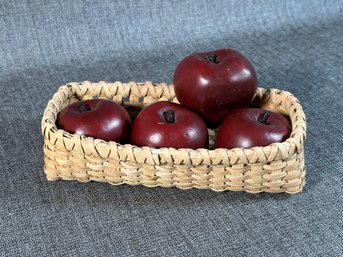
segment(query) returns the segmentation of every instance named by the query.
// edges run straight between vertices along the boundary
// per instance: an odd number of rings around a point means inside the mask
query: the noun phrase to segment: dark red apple
[[[208,133],[207,128],[203,120],[194,112],[178,104],[165,101],[160,101],[152,104],[144,108],[138,115],[133,123],[131,140],[132,144],[139,146],[148,146],[158,148],[162,147],[185,148],[190,148],[194,149],[201,148],[208,148]]]
[[[131,129],[131,120],[127,111],[120,105],[112,101],[103,99],[89,99],[71,104],[66,107],[58,114],[57,121],[57,127],[72,133],[88,136],[101,139],[108,141],[115,141],[119,143],[128,143],[130,139]]]
[[[253,66],[246,57],[237,51],[232,49],[221,49],[215,51],[196,53],[189,55],[180,62],[175,69],[173,81],[176,96],[180,103],[188,107],[198,113],[206,122],[211,129],[219,126],[229,112],[233,109],[247,106],[253,98],[257,88],[257,79],[255,70]]]
[[[256,146],[266,146],[276,142],[283,142],[288,138],[291,132],[291,124],[289,119],[280,114],[259,108],[241,108],[233,111],[227,115],[218,132],[216,140],[216,148],[227,148],[229,149],[237,147],[244,148],[248,148]]]

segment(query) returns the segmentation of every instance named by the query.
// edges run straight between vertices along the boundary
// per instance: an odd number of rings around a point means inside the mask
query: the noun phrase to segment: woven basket
[[[110,99],[125,106],[143,107],[157,101],[167,100],[177,102],[173,87],[164,83],[156,84],[151,82],[139,83],[132,82],[128,83],[117,82],[113,83],[91,83],[86,81],[81,83],[71,83],[61,86],[47,105],[42,120],[41,127],[44,138],[44,170],[48,180],[68,180],[108,182],[115,185],[125,184],[134,185],[143,185],[149,187],[176,187],[182,189],[198,188],[219,191],[231,190],[236,191],[244,191],[252,193],[266,192],[277,193],[284,192],[292,194],[301,191],[305,183],[304,142],[306,135],[306,122],[304,113],[299,102],[291,93],[275,89],[268,89],[258,88],[252,104],[266,109],[289,115],[292,123],[292,132],[290,136],[285,142],[277,143],[264,147],[255,147],[247,149],[213,149],[215,141],[215,131],[209,129],[210,141],[210,149],[186,149],[139,147],[130,144],[122,145],[112,141],[108,142],[98,139],[69,133],[56,127],[57,114],[68,104],[85,99],[97,98]]]

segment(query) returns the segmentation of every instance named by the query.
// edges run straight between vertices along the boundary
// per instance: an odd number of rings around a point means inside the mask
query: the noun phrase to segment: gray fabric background
[[[314,0],[213,1],[207,0],[185,1],[0,1],[0,201],[0,256],[243,256],[343,256],[342,226],[342,202],[343,71],[343,2],[339,0],[324,1]],[[239,50],[251,60],[257,70],[260,87],[277,87],[291,91],[301,101],[308,119],[308,138],[306,142],[307,184],[302,193],[292,196],[263,194],[255,195],[233,192],[217,193],[205,190],[151,189],[139,186],[113,186],[101,183],[47,182],[43,172],[43,141],[40,131],[40,120],[46,104],[60,85],[72,81],[140,81],[171,82],[175,66],[184,56],[193,52],[222,48],[229,47]]]

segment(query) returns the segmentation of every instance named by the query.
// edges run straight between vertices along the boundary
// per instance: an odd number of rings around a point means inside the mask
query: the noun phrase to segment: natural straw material
[[[253,103],[269,110],[289,115],[292,123],[292,132],[290,136],[285,142],[277,143],[264,147],[255,147],[248,149],[213,149],[215,138],[215,131],[209,130],[211,149],[186,149],[139,147],[130,144],[122,145],[115,142],[108,142],[98,139],[69,133],[56,127],[57,114],[70,103],[84,99],[99,98],[110,99],[123,105],[143,107],[154,102],[164,100],[177,102],[173,87],[164,83],[155,84],[151,82],[139,83],[132,82],[128,83],[117,82],[113,83],[91,83],[86,81],[81,83],[70,83],[60,87],[49,102],[43,115],[41,127],[44,138],[44,169],[48,180],[68,180],[108,182],[115,185],[125,184],[134,185],[143,185],[149,187],[177,187],[183,189],[197,188],[218,191],[233,190],[253,193],[266,192],[277,193],[281,192],[296,193],[301,191],[305,183],[304,148],[304,142],[306,134],[306,119],[301,106],[297,99],[289,92],[276,89],[268,89],[258,88]]]

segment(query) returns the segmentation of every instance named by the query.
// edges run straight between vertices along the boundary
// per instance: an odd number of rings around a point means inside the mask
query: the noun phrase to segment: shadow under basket
[[[153,83],[149,81],[142,83],[131,82],[127,83],[116,82],[112,83],[101,82],[95,83],[86,81],[81,83],[71,83],[61,86],[48,103],[42,119],[41,128],[44,139],[44,170],[48,180],[76,180],[82,182],[96,181],[110,183],[114,185],[126,184],[133,185],[143,185],[149,187],[176,187],[182,189],[210,189],[216,191],[223,191],[228,190],[255,193],[265,192],[276,193],[286,192],[292,194],[301,191],[305,183],[304,144],[306,133],[306,122],[305,115],[299,102],[290,92],[274,89],[258,88],[252,104],[276,112],[289,116],[292,123],[292,131],[290,137],[282,143],[275,143],[265,147],[255,147],[247,149],[238,148],[230,149],[214,149],[216,132],[209,129],[210,141],[210,149],[186,149],[139,147],[128,144],[122,145],[112,141],[107,142],[99,139],[69,133],[56,127],[56,119],[59,112],[68,105],[77,101],[95,98],[109,99],[128,107],[131,115],[137,114],[134,107],[142,108],[157,101],[170,101],[177,102],[173,86],[162,83]]]

